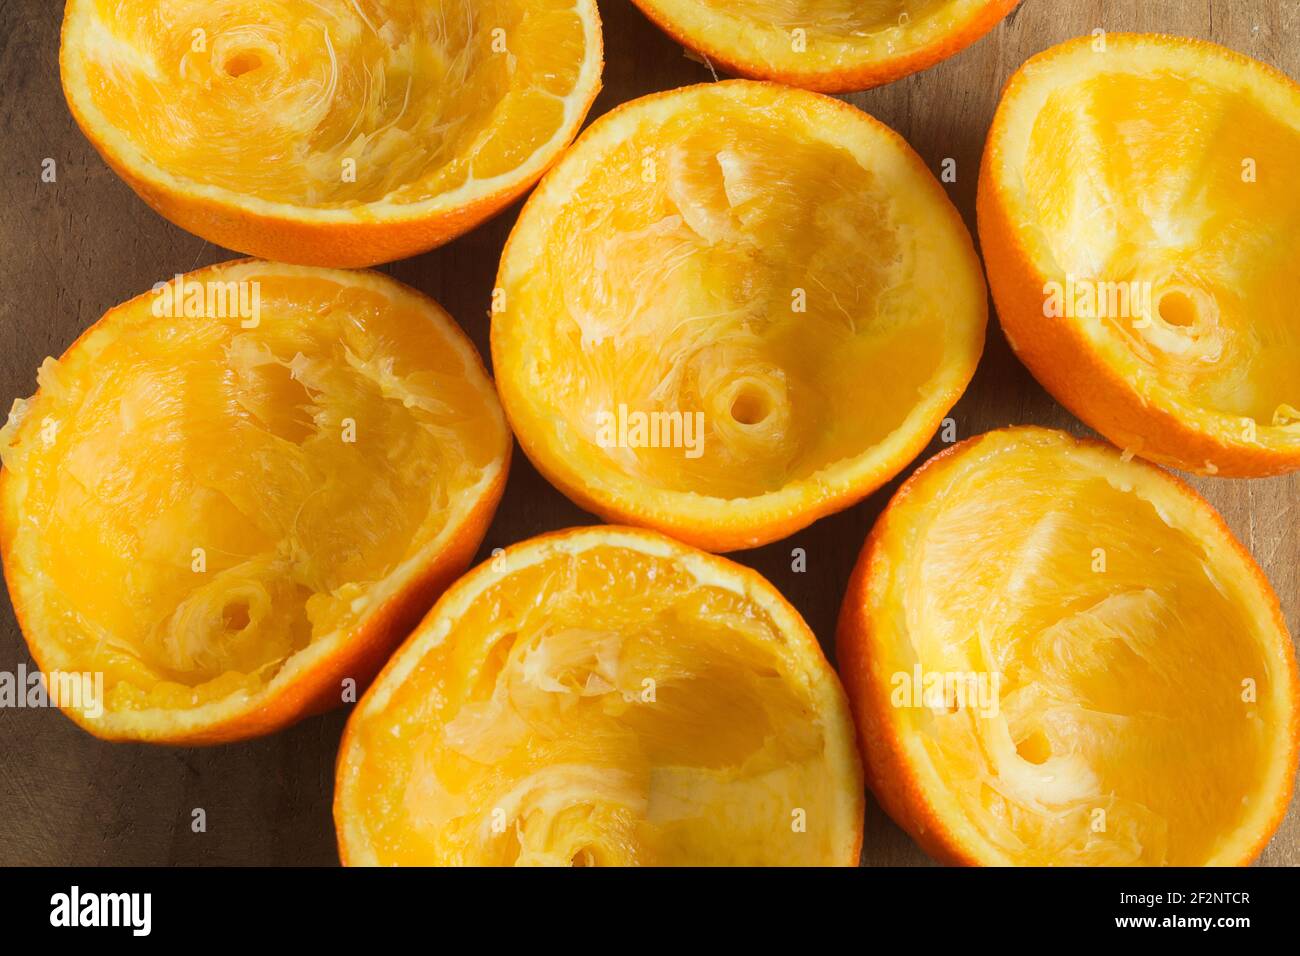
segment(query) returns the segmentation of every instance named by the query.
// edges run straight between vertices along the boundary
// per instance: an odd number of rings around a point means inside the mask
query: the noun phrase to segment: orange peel
[[[226,248],[279,261],[338,267],[364,266],[404,258],[445,243],[488,219],[530,188],[575,136],[600,86],[603,47],[595,0],[464,0],[435,4],[369,0],[365,4],[278,0],[179,2],[175,0],[70,0],[66,6],[60,59],[63,88],[72,114],[105,161],[157,212],[182,227]]]
[[[501,399],[525,453],[548,479],[577,503],[611,521],[648,526],[710,551],[747,548],[778,539],[856,502],[895,476],[926,444],[970,380],[983,346],[987,294],[969,233],[939,183],[901,137],[859,110],[828,97],[765,83],[727,81],[651,95],[622,106],[594,122],[528,200],[503,251],[490,339]]]
[[[1203,40],[1157,35],[1111,34],[1068,41],[1029,59],[1009,80],[992,123],[981,168],[977,205],[981,244],[1001,325],[1016,354],[1054,397],[1116,445],[1156,462],[1202,474],[1245,477],[1284,473],[1300,467],[1300,327],[1292,304],[1300,288],[1300,253],[1292,239],[1300,208],[1292,172],[1300,166],[1300,84],[1258,61]]]
[[[1286,813],[1296,769],[1300,708],[1295,653],[1275,595],[1258,566],[1210,506],[1189,487],[1162,470],[1102,443],[1022,426],[979,435],[932,458],[901,487],[869,535],[845,596],[837,637],[837,658],[857,721],[869,782],[884,809],[930,854],[944,862],[988,865],[1242,865],[1259,854]]]
[[[472,344],[437,303],[383,275],[244,261],[199,270],[110,310],[58,359],[44,362],[35,397],[17,402],[0,434],[0,549],[14,609],[33,656],[44,674],[90,675],[90,697],[65,696],[57,702],[76,723],[101,738],[184,744],[216,743],[267,733],[347,699],[349,686],[364,686],[441,590],[468,564],[502,495],[512,442],[489,378]]]
[[[862,839],[863,791],[851,720],[840,684],[800,615],[756,572],[646,530],[601,526],[542,535],[508,548],[455,583],[392,659],[350,717],[339,753],[334,812],[342,861],[352,865],[857,865]]]

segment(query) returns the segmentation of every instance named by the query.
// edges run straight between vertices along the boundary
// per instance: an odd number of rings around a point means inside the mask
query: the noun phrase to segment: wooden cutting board
[[[329,864],[337,862],[331,812],[333,763],[345,711],[314,718],[268,739],[210,749],[167,749],[99,742],[51,710],[0,709],[0,864]],[[76,128],[60,93],[57,60],[62,5],[45,0],[0,0],[0,168],[6,193],[0,216],[0,403],[32,393],[39,362],[62,351],[109,307],[146,290],[159,279],[234,256],[160,219],[111,173]],[[1029,0],[974,47],[923,73],[847,99],[898,130],[937,172],[944,158],[956,159],[958,180],[947,187],[973,234],[977,165],[1000,88],[1011,72],[1029,56],[1061,40],[1092,31],[1156,31],[1210,38],[1300,77],[1300,2],[1289,0]],[[829,650],[835,618],[853,560],[897,481],[856,507],[819,522],[789,539],[736,557],[759,570],[797,606]],[[1261,563],[1281,598],[1291,632],[1300,635],[1300,475],[1262,480],[1192,479]],[[489,300],[500,250],[518,207],[442,249],[382,269],[436,298],[457,318],[487,357]],[[639,95],[711,79],[709,68],[689,59],[626,0],[600,0],[606,47],[604,86],[591,117]],[[1007,424],[1030,423],[1087,431],[1041,390],[1010,352],[993,321],[975,382],[953,412],[961,438]],[[543,531],[595,521],[556,492],[517,453],[503,502],[484,544],[483,553]],[[921,851],[869,801],[863,863],[876,865],[926,864]],[[1261,859],[1267,865],[1300,865],[1300,815],[1294,800],[1284,824]],[[0,671],[32,666],[6,597],[0,610]],[[57,163],[57,183],[43,183],[40,170],[48,157]],[[807,571],[792,572],[793,548],[806,550]],[[204,809],[207,832],[192,832],[193,810]]]

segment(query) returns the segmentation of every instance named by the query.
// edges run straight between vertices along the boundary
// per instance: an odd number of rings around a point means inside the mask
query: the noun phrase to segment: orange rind
[[[350,865],[856,865],[861,845],[864,795],[852,723],[840,684],[803,620],[769,583],[749,569],[645,530],[602,526],[542,535],[508,548],[455,583],[393,658],[349,718],[338,760],[334,812],[342,861]]]
[[[1114,444],[1149,460],[1201,474],[1246,477],[1284,473],[1300,467],[1300,326],[1293,303],[1300,294],[1300,248],[1294,241],[1300,206],[1293,173],[1300,168],[1300,85],[1266,65],[1206,41],[1171,36],[1111,34],[1068,41],[1029,59],[1008,82],[988,136],[978,190],[979,233],[997,313],[1014,352],[1053,396]]]
[[[243,261],[198,270],[110,310],[59,359],[44,362],[34,398],[17,401],[0,436],[0,543],[10,596],[32,655],[44,674],[87,675],[91,696],[55,701],[80,725],[101,738],[181,744],[217,743],[267,733],[354,696],[476,551],[503,489],[512,441],[489,379],[470,341],[435,302],[382,275]]]
[[[1078,440],[1062,432],[1026,427],[994,431],[969,440],[931,459],[901,487],[873,529],[851,579],[838,626],[837,657],[857,722],[870,785],[885,810],[929,853],[943,862],[984,865],[1243,865],[1258,856],[1286,813],[1294,779],[1300,726],[1295,653],[1275,595],[1253,559],[1202,497],[1167,473],[1099,442]]]
[[[710,65],[739,76],[780,82],[826,93],[852,92],[884,84],[930,67],[979,40],[1016,7],[1017,0],[777,0],[634,0],[648,18]]]
[[[611,521],[651,527],[709,551],[733,550],[774,541],[861,499],[897,474],[925,446],[971,378],[983,345],[987,292],[969,234],[941,186],[901,137],[863,112],[828,97],[765,83],[728,80],[635,99],[594,122],[526,203],[502,256],[490,338],[501,399],[524,451],[546,477],[577,503]]]
[[[442,244],[473,228],[523,194],[574,138],[599,88],[603,50],[595,0],[456,0],[426,4],[385,0],[321,3],[310,0],[124,0],[68,0],[60,56],[63,89],[74,118],[107,163],[158,213],[205,239],[237,251],[285,262],[338,267],[364,266],[404,258]]]

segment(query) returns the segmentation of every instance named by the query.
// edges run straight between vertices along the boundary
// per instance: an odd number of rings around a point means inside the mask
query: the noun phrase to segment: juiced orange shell
[[[148,293],[109,311],[58,360],[45,361],[34,398],[17,402],[0,437],[0,540],[10,595],[29,647],[41,670],[101,675],[98,699],[59,701],[69,716],[99,737],[173,743],[212,743],[265,733],[344,700],[349,687],[364,687],[396,643],[472,556],[503,491],[511,440],[490,382],[472,345],[435,302],[384,276],[245,261],[203,269],[165,287],[179,315],[160,293]]]
[[[933,458],[903,485],[872,530],[845,595],[836,653],[858,725],[870,785],[886,811],[930,853],[945,862],[991,865],[1231,865],[1247,863],[1259,853],[1285,815],[1295,776],[1300,720],[1295,654],[1275,596],[1257,565],[1205,501],[1172,476],[1144,462],[1125,460],[1113,447],[1038,428],[1011,428],[980,435]]]
[[[66,7],[60,62],[64,91],[73,116],[107,163],[156,211],[184,228],[225,247],[274,260],[351,268],[403,258],[449,241],[498,212],[529,188],[576,134],[599,88],[603,49],[595,0],[457,0],[436,4],[373,0],[365,4],[280,0],[180,2],[176,0],[70,0]]]
[[[1300,325],[1294,304],[1300,294],[1300,245],[1293,241],[1300,203],[1293,176],[1300,167],[1300,85],[1267,65],[1206,41],[1164,35],[1111,34],[1060,43],[1025,62],[1008,82],[990,130],[981,168],[978,196],[979,233],[999,319],[1017,355],[1056,399],[1119,447],[1159,463],[1202,474],[1248,477],[1283,473],[1300,467]]]
[[[835,93],[867,89],[928,68],[977,41],[1013,9],[1020,0],[894,0],[885,3],[856,0],[634,0],[646,15],[683,45],[702,54],[711,65],[740,76],[780,82],[817,91]]]
[[[970,379],[983,346],[987,290],[969,235],[942,187],[901,137],[854,107],[828,97],[767,83],[730,81],[667,91],[625,104],[594,122],[528,199],[503,253],[497,283],[502,295],[492,321],[492,351],[501,399],[526,455],[565,494],[608,520],[649,526],[711,551],[747,548],[775,540],[854,503],[890,479],[925,446]]]
[[[757,573],[646,530],[602,526],[547,534],[510,547],[453,585],[389,664],[350,718],[341,748],[334,797],[341,858],[348,864],[491,865],[854,865],[861,847],[863,792],[852,726],[839,682],[798,614]]]

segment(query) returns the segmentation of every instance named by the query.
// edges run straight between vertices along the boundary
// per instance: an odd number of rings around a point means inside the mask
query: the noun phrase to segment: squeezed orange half
[[[934,856],[947,862],[990,865],[1235,865],[1248,863],[1262,850],[1285,814],[1294,779],[1300,724],[1295,654],[1275,595],[1253,559],[1202,497],[1167,473],[1103,444],[1040,428],[1011,428],[983,434],[934,457],[904,484],[872,530],[845,596],[836,643],[840,668],[855,712],[870,785],[889,814]]]
[[[748,78],[777,81],[822,92],[844,92],[867,89],[928,68],[979,40],[1016,6],[1019,0],[634,0],[644,13],[667,33],[717,67]]]
[[[0,436],[0,542],[10,594],[30,650],[43,671],[99,675],[101,698],[60,702],[70,717],[99,737],[174,743],[211,743],[271,732],[308,713],[351,699],[476,550],[505,484],[511,439],[493,389],[473,345],[435,302],[384,276],[246,261],[200,269],[110,310],[59,359],[44,362],[34,398],[17,401]]]
[[[649,526],[711,551],[751,547],[786,536],[826,514],[848,507],[890,479],[922,449],[970,380],[983,345],[987,299],[980,266],[964,224],[937,181],[899,135],[844,102],[763,82],[731,81],[676,90],[636,100],[596,120],[546,178],[525,206],[502,255],[491,346],[502,400],[525,452],[544,475],[578,503],[610,520]]]
[[[1205,41],[1170,36],[1114,34],[1071,40],[1031,58],[1010,78],[988,136],[978,191],[979,231],[997,312],[1010,344],[1044,387],[1079,417],[1120,447],[1157,462],[1202,474],[1248,477],[1286,472],[1300,467],[1300,323],[1293,304],[1300,294],[1300,247],[1294,240],[1300,217],[1300,192],[1293,181],[1300,166],[1300,85],[1262,63]]]
[[[544,535],[510,547],[457,582],[393,658],[350,718],[339,753],[334,810],[342,860],[353,865],[856,865],[861,844],[864,796],[852,724],[840,685],[805,623],[769,583],[751,570],[644,530],[602,526]]]
[[[594,0],[361,0],[322,3],[309,0],[70,0],[66,8],[60,61],[65,96],[81,128],[112,168],[158,212],[184,228],[227,248],[286,262],[354,267],[403,258],[451,240],[494,214],[529,188],[576,134],[600,85],[602,54],[599,18]]]

